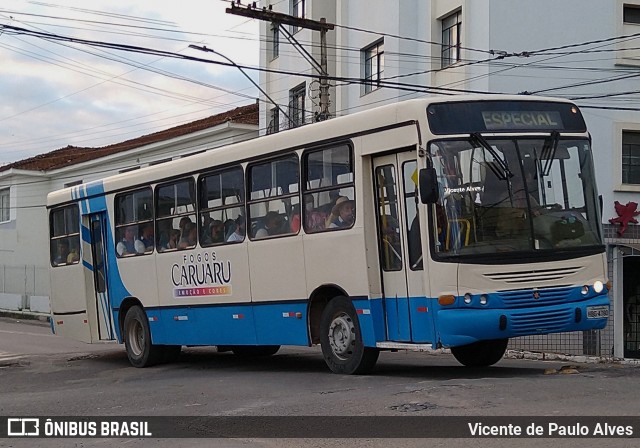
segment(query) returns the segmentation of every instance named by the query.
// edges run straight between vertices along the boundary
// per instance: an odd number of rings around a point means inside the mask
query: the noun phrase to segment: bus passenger
[[[265,215],[264,222],[264,226],[257,230],[254,237],[257,239],[264,238],[270,236],[279,234],[281,229],[279,223],[279,214],[274,211],[270,211]]]
[[[326,214],[321,212],[315,209],[314,204],[314,199],[312,195],[305,195],[305,230],[309,233],[324,230],[325,228]]]
[[[145,252],[153,251],[154,245],[154,231],[152,223],[148,223],[143,226],[142,235],[140,241],[144,244]]]
[[[182,235],[178,244],[178,249],[184,249],[196,246],[197,238],[197,227],[194,223],[190,221],[184,224]]]
[[[117,244],[116,249],[117,254],[122,257],[123,256],[134,255],[140,253],[144,253],[145,249],[143,243],[136,238],[137,231],[135,226],[127,226],[125,229],[125,234],[123,239]]]
[[[170,229],[169,234],[168,240],[167,242],[163,248],[165,250],[170,250],[177,249],[178,244],[180,236],[180,230],[176,229]]]
[[[222,221],[218,220],[212,220],[209,227],[205,230],[203,237],[202,244],[206,245],[215,244],[219,243],[224,242],[224,225]]]
[[[342,196],[336,200],[336,205],[332,208],[331,214],[327,220],[328,224],[327,228],[341,228],[350,227],[354,221],[354,203],[355,202],[346,197]]]
[[[235,231],[227,238],[227,242],[233,243],[236,242],[243,242],[246,230],[246,223],[245,219],[243,215],[239,215],[235,221],[236,227]]]
[[[57,241],[57,254],[53,261],[53,263],[55,266],[67,264],[68,263],[69,249],[69,244],[66,239],[62,239]]]

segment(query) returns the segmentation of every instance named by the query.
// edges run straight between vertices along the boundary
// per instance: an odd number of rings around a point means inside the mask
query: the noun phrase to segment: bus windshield
[[[466,138],[440,140],[429,143],[429,151],[438,175],[440,198],[435,207],[435,222],[437,229],[434,238],[434,256],[444,258],[453,256],[502,254],[506,252],[537,252],[592,248],[602,244],[599,226],[600,221],[591,153],[590,142],[583,138],[561,138],[555,130],[549,137],[526,136],[486,138],[476,133]]]

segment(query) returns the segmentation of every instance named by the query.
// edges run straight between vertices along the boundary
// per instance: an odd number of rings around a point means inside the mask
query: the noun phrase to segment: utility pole
[[[326,35],[327,31],[334,29],[334,24],[328,23],[324,17],[318,21],[289,15],[272,11],[271,6],[268,8],[257,9],[254,1],[253,6],[250,4],[246,7],[237,6],[233,2],[231,8],[226,8],[226,13],[247,17],[270,22],[280,25],[289,25],[301,28],[314,30],[320,32],[321,59],[319,64],[315,63],[319,71],[320,93],[320,111],[316,118],[317,122],[330,118],[329,105],[329,90],[327,62],[327,46]]]

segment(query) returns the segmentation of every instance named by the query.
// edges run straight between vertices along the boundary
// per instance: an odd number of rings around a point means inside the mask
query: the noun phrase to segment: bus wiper
[[[550,172],[558,145],[560,136],[559,132],[554,130],[551,133],[550,137],[545,140],[543,147],[541,151],[541,159],[545,160],[544,169],[543,167],[542,176],[544,177],[548,176]]]
[[[480,133],[474,133],[470,134],[471,144],[478,144],[490,153],[496,161],[500,167],[503,173],[495,173],[499,178],[506,179],[513,177],[513,174],[506,163],[497,153],[492,147]],[[490,163],[491,169],[494,169]]]

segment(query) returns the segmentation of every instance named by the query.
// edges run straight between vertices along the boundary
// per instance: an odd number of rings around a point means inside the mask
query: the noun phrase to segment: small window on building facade
[[[304,83],[290,90],[289,101],[289,116],[291,121],[290,128],[301,126],[305,123],[305,113],[306,91],[306,84]]]
[[[120,170],[119,173],[122,174],[128,172],[134,171],[140,169],[140,166],[134,166],[136,167],[127,168]]]
[[[156,188],[156,224],[157,246],[159,252],[181,249],[187,249],[195,247],[197,240],[196,200],[195,186],[193,178],[189,178],[162,185]]]
[[[623,21],[626,23],[636,24],[640,24],[640,6],[632,5],[624,5],[623,14]]]
[[[260,239],[275,236],[297,234],[300,228],[299,165],[297,153],[253,165],[248,168],[249,191],[248,206],[249,214],[247,224],[247,229],[251,239]]]
[[[84,182],[81,180],[77,180],[75,181],[74,181],[67,183],[64,184],[64,188],[66,188],[82,184]]]
[[[457,11],[441,20],[442,28],[442,41],[441,60],[442,68],[444,68],[454,64],[460,60],[461,34],[461,24],[462,16],[461,11]]]
[[[270,117],[268,126],[267,131],[268,134],[271,134],[279,132],[279,126],[280,128],[279,119],[279,109],[277,108],[272,108],[269,113]]]
[[[200,242],[203,247],[228,243],[242,242],[245,236],[244,187],[244,177],[242,168],[238,166],[200,177],[199,192],[200,200],[199,204],[200,216]]]
[[[305,18],[305,6],[306,0],[290,0],[290,14],[295,17],[301,18]],[[301,28],[296,26],[292,26],[291,30],[292,34],[298,32]]]
[[[0,222],[8,222],[10,219],[10,188],[5,188],[0,190]]]
[[[72,205],[52,210],[50,214],[50,256],[52,266],[61,266],[78,263],[80,258],[79,217],[79,210],[77,205]]]
[[[383,41],[380,41],[362,50],[364,63],[363,70],[363,78],[365,79],[364,90],[365,94],[379,88],[384,69],[384,45]]]
[[[270,26],[270,59],[272,60],[276,59],[279,55],[279,24],[273,22]]]
[[[149,253],[153,252],[154,246],[153,205],[153,197],[151,187],[141,189],[117,195],[115,198],[115,227],[116,253],[120,257]]]
[[[622,183],[625,184],[640,185],[640,132],[636,132],[624,131],[622,134]]]

